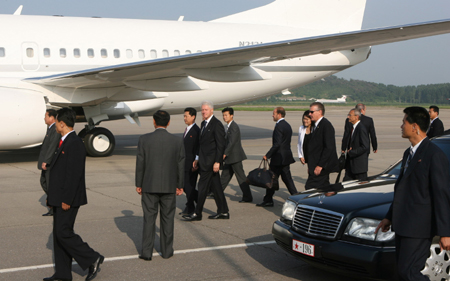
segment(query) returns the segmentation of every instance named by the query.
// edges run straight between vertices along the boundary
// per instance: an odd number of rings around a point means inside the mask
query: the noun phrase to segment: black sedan
[[[375,232],[376,227],[386,214],[393,199],[393,193],[394,185],[400,171],[400,160],[384,172],[371,178],[367,182],[350,181],[342,183],[344,188],[339,191],[327,191],[309,190],[289,197],[283,206],[281,218],[274,223],[272,231],[275,240],[279,246],[296,257],[314,266],[336,273],[362,278],[388,280],[395,280],[396,276],[395,261],[395,232]],[[450,280],[450,253],[441,250],[436,237],[431,247],[429,256],[422,272],[432,280]],[[431,140],[442,149],[450,160],[450,135]]]

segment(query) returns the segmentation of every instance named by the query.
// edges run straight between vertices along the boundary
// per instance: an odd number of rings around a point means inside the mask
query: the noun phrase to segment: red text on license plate
[[[297,240],[293,239],[292,245],[292,249],[297,252],[310,256],[314,257],[314,245],[305,243]]]

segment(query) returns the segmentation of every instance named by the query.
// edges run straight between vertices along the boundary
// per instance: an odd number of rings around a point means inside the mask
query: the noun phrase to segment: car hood
[[[289,200],[295,201],[299,204],[321,208],[340,213],[345,215],[351,212],[356,212],[360,210],[367,209],[383,205],[391,204],[393,197],[395,180],[376,179],[372,181],[364,183],[352,181],[343,183],[344,188],[338,192],[324,193],[317,190],[309,190],[289,197]]]

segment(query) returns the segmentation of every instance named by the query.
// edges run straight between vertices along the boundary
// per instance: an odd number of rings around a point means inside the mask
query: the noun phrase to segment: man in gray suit
[[[154,246],[155,234],[155,223],[158,212],[158,205],[160,205],[160,244],[162,257],[166,259],[173,256],[174,220],[176,205],[176,195],[181,195],[183,192],[184,178],[185,152],[182,138],[170,134],[166,130],[170,123],[170,115],[167,111],[158,110],[153,116],[153,120],[155,132],[144,135],[139,138],[138,149],[136,163],[136,190],[138,194],[142,196],[141,200],[144,216],[144,222],[142,244],[142,253],[139,258],[145,260],[151,260]]]
[[[221,184],[224,191],[234,174],[235,174],[241,189],[243,193],[243,197],[240,203],[248,202],[252,202],[253,199],[249,185],[246,181],[246,177],[243,168],[242,160],[248,159],[242,147],[239,127],[233,119],[234,115],[234,109],[227,107],[222,110],[224,121],[228,124],[225,128],[226,132],[225,138],[227,143],[223,157],[224,161],[223,171],[221,175]]]
[[[48,127],[46,134],[42,143],[37,165],[38,169],[42,171],[41,173],[40,180],[41,185],[46,195],[48,194],[49,172],[47,166],[51,161],[57,149],[61,136],[56,130],[56,127],[54,126],[57,113],[57,111],[53,109],[46,110],[44,119],[45,123]],[[53,209],[50,207],[48,212],[41,216],[53,216]]]

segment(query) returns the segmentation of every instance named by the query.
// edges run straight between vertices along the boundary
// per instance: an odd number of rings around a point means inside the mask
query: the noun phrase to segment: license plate
[[[292,250],[310,256],[314,257],[314,245],[305,243],[297,240],[293,239],[292,248]]]

